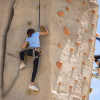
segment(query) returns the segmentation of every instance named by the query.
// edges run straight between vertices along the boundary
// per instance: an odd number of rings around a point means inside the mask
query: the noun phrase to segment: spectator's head
[[[96,57],[95,59],[95,62],[99,61]]]
[[[34,32],[35,34],[35,30],[33,29],[28,29],[27,33],[28,37],[31,37]]]

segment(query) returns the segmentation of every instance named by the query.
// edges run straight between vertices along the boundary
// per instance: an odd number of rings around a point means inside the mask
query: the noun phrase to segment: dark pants
[[[99,61],[97,60],[100,59],[100,55],[94,55],[95,61],[95,62]],[[100,67],[100,60],[99,62],[99,69]]]
[[[33,71],[32,75],[31,82],[34,82],[36,76],[38,65],[39,58],[40,57],[36,58],[35,59],[33,62]],[[29,49],[27,50],[21,51],[19,56],[20,56],[21,61],[24,61],[24,56],[33,56],[33,49]],[[39,52],[35,51],[35,56],[38,56],[39,54]]]

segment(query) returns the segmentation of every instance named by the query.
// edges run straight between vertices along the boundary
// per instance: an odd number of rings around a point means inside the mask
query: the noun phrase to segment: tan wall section
[[[9,26],[9,31],[4,34],[7,34],[6,39],[6,47],[4,65],[0,61],[1,66],[0,67],[1,70],[0,75],[1,75],[0,79],[2,84],[2,72],[3,74],[3,89],[1,85],[0,96],[3,92],[3,99],[1,96],[0,100],[37,100],[84,100],[88,100],[90,87],[90,83],[93,64],[94,49],[95,43],[97,24],[98,7],[97,0],[40,0],[40,24],[47,27],[49,31],[49,35],[41,36],[40,37],[41,48],[43,52],[42,53],[40,61],[40,67],[38,70],[37,75],[35,80],[35,84],[39,87],[40,91],[39,93],[34,93],[33,91],[31,95],[26,95],[25,93],[30,83],[33,68],[32,57],[26,57],[26,68],[19,71],[20,61],[19,56],[19,52],[24,49],[21,48],[27,36],[27,30],[30,28],[34,28],[38,32],[39,14],[39,0],[16,0],[15,3],[13,1],[8,3],[4,5],[5,11],[10,12],[12,6],[14,9],[14,14],[12,18],[11,24]],[[7,24],[9,19],[8,14],[6,15],[2,12],[1,16],[5,18],[4,24],[1,25],[2,21],[0,22],[1,26],[0,39],[2,46],[3,38],[2,34],[5,29]],[[2,52],[0,52],[0,59],[2,62]],[[3,0],[0,4],[1,8],[0,10],[2,11],[2,7],[1,4],[5,2]],[[27,22],[31,22],[31,25],[28,25]],[[3,48],[1,46],[1,51]],[[2,67],[4,69],[4,73],[3,71]]]

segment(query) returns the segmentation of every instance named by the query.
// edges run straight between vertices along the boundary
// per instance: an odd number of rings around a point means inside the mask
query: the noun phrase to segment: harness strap
[[[33,60],[34,62],[35,58],[38,58],[40,56],[41,52],[40,48],[35,48],[31,47],[30,49],[33,49]],[[39,55],[37,56],[35,56],[35,51],[38,51],[39,53]]]

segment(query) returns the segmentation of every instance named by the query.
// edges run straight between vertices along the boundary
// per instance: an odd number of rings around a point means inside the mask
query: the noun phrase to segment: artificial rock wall
[[[39,0],[10,0],[6,1],[4,0],[0,0],[0,12],[1,10],[0,17],[1,17],[0,22],[0,79],[0,100],[57,100],[89,100],[90,83],[93,64],[93,60],[95,44],[96,33],[97,25],[98,11],[98,7],[97,0],[40,0],[40,24],[47,27],[49,31],[49,35],[40,36],[41,48],[43,52],[42,53],[40,61],[40,67],[38,70],[37,75],[35,80],[35,84],[39,87],[40,91],[39,93],[34,93],[33,91],[31,95],[26,95],[25,93],[30,83],[32,72],[33,67],[32,62],[32,57],[26,57],[26,68],[22,70],[19,70],[20,63],[19,53],[22,49],[23,51],[22,46],[24,42],[27,37],[26,33],[29,28],[34,28],[38,32],[39,14]],[[27,22],[31,22],[30,24]]]

